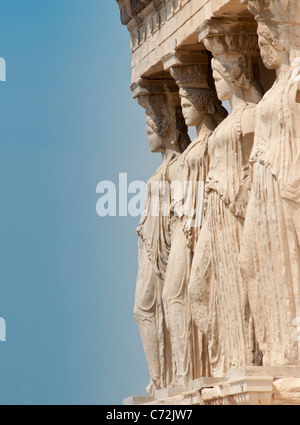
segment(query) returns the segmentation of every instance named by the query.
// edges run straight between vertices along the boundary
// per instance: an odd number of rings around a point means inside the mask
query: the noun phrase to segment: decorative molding
[[[182,388],[164,389],[156,392],[155,400],[150,398],[136,397],[128,398],[123,401],[124,404],[133,404],[162,405],[166,404],[191,405],[292,405],[300,405],[300,378],[299,367],[294,366],[284,367],[251,367],[234,369],[229,372],[227,381],[225,378],[200,378],[194,381],[190,381],[188,390]],[[264,374],[273,372],[270,376]]]

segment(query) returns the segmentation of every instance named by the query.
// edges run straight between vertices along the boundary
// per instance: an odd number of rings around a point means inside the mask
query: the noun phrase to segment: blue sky
[[[7,321],[7,342],[0,342],[0,404],[121,404],[123,398],[132,395],[143,395],[148,381],[148,373],[138,331],[132,314],[137,266],[137,244],[135,230],[139,218],[125,217],[99,217],[96,213],[96,185],[102,180],[118,181],[119,172],[127,172],[129,181],[148,179],[159,165],[161,157],[150,153],[146,136],[143,110],[130,96],[130,41],[127,29],[121,25],[117,3],[113,0],[2,0],[0,19],[1,55],[7,62],[7,81],[0,84],[1,139],[0,144],[0,185],[1,207],[0,234],[0,316]]]

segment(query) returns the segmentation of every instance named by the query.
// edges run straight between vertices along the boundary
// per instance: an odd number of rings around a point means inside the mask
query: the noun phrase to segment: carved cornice
[[[171,67],[178,66],[194,64],[209,64],[209,58],[206,51],[201,50],[199,45],[197,50],[190,51],[188,50],[174,50],[167,55],[162,59],[164,66],[164,68],[167,72]]]
[[[214,56],[222,55],[227,53],[231,55],[236,54],[257,55],[259,54],[257,30],[257,23],[253,18],[249,19],[237,19],[233,17],[231,18],[212,18],[204,22],[198,29],[198,36],[199,42],[203,42],[208,50],[212,52]]]
[[[248,0],[248,8],[258,21],[268,22],[275,23],[285,23],[291,25],[300,25],[300,6],[298,0]]]
[[[171,53],[174,49],[193,50],[205,49],[204,44],[197,41],[197,27],[206,20],[214,16],[230,16],[249,17],[254,21],[253,17],[247,9],[246,3],[240,4],[241,0],[116,0],[120,10],[122,23],[127,26],[130,36],[130,46],[132,54],[132,82],[136,81],[142,76],[151,76],[155,73],[163,70],[163,60],[165,56]]]
[[[160,75],[156,78],[141,78],[136,82],[131,85],[131,89],[133,98],[137,98],[141,96],[148,96],[152,94],[166,94],[166,91],[178,95],[178,87],[175,82],[170,76]]]
[[[177,85],[181,88],[203,88],[207,89],[211,87],[211,81],[210,58],[207,52],[199,49],[198,51],[189,51],[175,50],[165,57],[163,59],[164,69],[169,72],[175,80]]]
[[[198,38],[199,42],[203,42],[205,38],[208,38],[218,36],[226,36],[232,34],[257,34],[257,24],[253,18],[242,18],[233,16],[229,18],[225,17],[214,17],[207,20],[198,27]]]
[[[154,10],[158,8],[163,4],[163,0],[116,0],[118,4],[120,9],[121,21],[123,25],[127,25],[129,21],[135,17],[141,12],[151,3],[153,4]]]

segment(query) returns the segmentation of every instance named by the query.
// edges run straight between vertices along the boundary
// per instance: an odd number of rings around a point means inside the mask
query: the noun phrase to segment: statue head
[[[163,152],[166,148],[171,148],[179,152],[183,152],[191,141],[188,135],[188,130],[183,117],[178,91],[171,91],[167,84],[164,84],[162,91],[144,93],[137,96],[137,99],[140,105],[145,109],[146,115],[147,132],[150,148],[152,152]]]
[[[199,126],[203,121],[205,115],[212,115],[217,124],[223,120],[227,116],[227,112],[216,95],[211,73],[211,67],[207,64],[192,64],[186,65],[174,66],[170,68],[170,72],[176,83],[180,88],[179,93],[181,101],[182,111],[187,126]]]
[[[248,5],[250,12],[254,15],[258,25],[258,29],[259,45],[263,62],[268,69],[277,69],[284,61],[294,59],[290,57],[290,51],[294,49],[299,52],[300,50],[300,5],[299,1],[291,0],[249,0]]]
[[[262,96],[263,92],[260,82],[260,77],[258,61],[259,57],[258,38],[256,33],[244,33],[246,32],[224,34],[222,32],[218,34],[213,34],[205,39],[204,43],[207,49],[211,51],[214,57],[212,61],[213,77],[214,77],[217,94],[221,101],[230,100],[233,93],[241,95],[245,98],[251,93],[252,101],[257,103]]]

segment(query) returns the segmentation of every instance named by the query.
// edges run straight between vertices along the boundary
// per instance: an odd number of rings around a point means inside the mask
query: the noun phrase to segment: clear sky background
[[[102,180],[118,181],[119,172],[127,172],[129,180],[148,180],[160,163],[160,156],[149,151],[146,135],[143,110],[130,96],[130,41],[127,29],[121,25],[116,0],[1,0],[0,27],[0,54],[7,62],[7,82],[0,84],[0,193],[1,199],[0,242],[0,314],[7,322],[7,342],[0,342],[0,404],[121,404],[124,397],[145,394],[145,387],[148,383],[148,371],[137,327],[133,317],[133,308],[137,266],[137,243],[135,231],[139,218],[115,217],[100,218],[96,213],[96,185]]]

